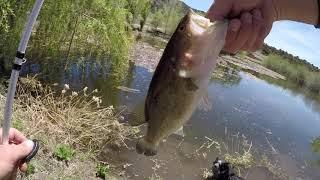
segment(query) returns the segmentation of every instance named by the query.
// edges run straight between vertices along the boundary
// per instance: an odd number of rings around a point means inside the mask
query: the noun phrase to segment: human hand
[[[15,179],[15,177],[11,177],[16,173],[16,171],[19,166],[20,171],[25,172],[27,171],[27,165],[26,163],[22,164],[21,163],[20,161],[26,157],[32,150],[34,145],[32,141],[27,139],[22,133],[17,130],[12,128],[9,132],[9,144],[7,145],[0,145],[0,179]],[[0,141],[2,138],[2,129],[0,129]]]
[[[229,19],[229,26],[224,49],[225,50],[230,53],[236,53],[241,50],[248,51],[255,51],[259,49],[263,44],[264,40],[271,30],[273,22],[277,19],[277,14],[275,6],[272,0],[216,0],[207,13],[207,17],[212,21],[218,20]]]

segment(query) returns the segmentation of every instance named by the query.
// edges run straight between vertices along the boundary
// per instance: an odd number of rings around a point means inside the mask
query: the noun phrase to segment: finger
[[[19,144],[27,140],[28,140],[21,132],[14,128],[11,128],[9,132],[9,141],[14,143],[15,144]]]
[[[252,32],[243,49],[249,51],[256,51],[255,44],[259,35],[262,24],[262,15],[260,10],[255,9],[255,10],[252,11],[253,18],[252,19]]]
[[[24,163],[20,165],[19,164],[19,168],[21,172],[26,173],[28,168],[28,167],[27,163]]]
[[[231,20],[230,20],[227,34],[226,38],[226,42],[225,45],[224,50],[229,52],[230,47],[232,43],[233,43],[236,38],[241,26],[241,23],[239,19],[233,19]]]
[[[255,45],[254,43],[254,48],[256,49],[260,49],[262,46],[264,42],[264,40],[268,35],[270,32],[272,28],[273,22],[276,21],[272,18],[274,17],[270,15],[269,12],[272,12],[272,6],[268,3],[266,3],[261,10],[262,10],[262,23],[260,31],[257,39]]]
[[[10,146],[12,154],[15,155],[12,158],[13,161],[18,162],[18,161],[23,159],[29,155],[32,150],[34,145],[33,141],[29,140],[28,140],[18,145],[12,145]]]
[[[263,46],[264,40],[267,37],[271,30],[272,26],[272,24],[270,25],[264,24],[260,27],[260,31],[259,33],[256,41],[253,47],[255,49],[259,49]]]
[[[240,18],[241,22],[241,27],[236,39],[230,46],[230,52],[235,53],[244,47],[245,44],[250,36],[250,34],[252,31],[252,16],[250,13],[246,12],[242,14]]]
[[[221,20],[225,19],[232,9],[232,1],[228,0],[216,0],[214,4],[210,7],[206,15],[206,17],[210,19],[212,21]]]
[[[9,143],[19,144],[27,140],[27,138],[20,132],[16,129],[15,128],[11,128],[9,131]],[[2,142],[2,136],[3,130],[4,129],[0,128],[0,139]]]

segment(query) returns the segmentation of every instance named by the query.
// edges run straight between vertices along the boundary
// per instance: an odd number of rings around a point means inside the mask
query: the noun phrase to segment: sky
[[[273,28],[271,32],[265,40],[265,43],[279,49],[282,49],[294,55],[306,60],[311,63],[319,67],[320,67],[320,29],[315,29],[314,26],[304,24],[290,21],[282,21],[274,23]],[[211,0],[182,0],[187,4],[192,7],[200,10],[207,11],[211,5],[215,1]]]

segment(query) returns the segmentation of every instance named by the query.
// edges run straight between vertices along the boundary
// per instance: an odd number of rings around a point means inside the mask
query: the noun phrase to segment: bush
[[[264,66],[287,77],[287,79],[299,85],[299,86],[306,87],[307,89],[316,93],[319,93],[320,89],[320,73],[311,71],[308,67],[302,64],[298,64],[294,63],[289,60],[282,57],[278,55],[269,55],[263,62]]]
[[[53,154],[58,160],[63,161],[70,161],[75,154],[75,152],[73,148],[67,145],[63,144],[58,144]]]
[[[53,1],[45,1],[44,5],[38,18],[38,22],[35,26],[32,36],[28,45],[28,59],[35,61],[39,58],[42,62],[49,57],[50,61],[56,58],[59,64],[61,59],[65,66],[69,64],[66,60],[78,60],[77,56],[88,55],[96,56],[97,61],[103,61],[110,60],[114,66],[121,66],[124,71],[120,71],[120,68],[114,70],[118,73],[123,73],[128,65],[129,50],[132,42],[132,35],[128,28],[127,17],[129,12],[125,7],[126,0],[86,0],[82,1],[78,0],[72,1],[57,0]],[[26,0],[22,3],[17,0],[11,0],[9,4],[5,6],[0,1],[0,61],[6,62],[7,66],[13,61],[14,54],[19,43],[28,12],[33,6],[34,0]]]
[[[99,163],[96,168],[96,176],[103,179],[106,179],[107,175],[108,176],[110,169],[110,167],[109,166],[102,163]]]
[[[308,77],[307,78],[306,82],[306,86],[312,91],[316,93],[319,93],[320,89],[320,74],[318,73],[310,73]]]
[[[35,173],[35,166],[34,165],[29,163],[28,166],[26,173],[26,175],[31,175]]]
[[[126,147],[125,140],[139,132],[138,128],[127,126],[118,121],[118,115],[112,106],[106,107],[101,106],[101,99],[96,95],[98,90],[89,91],[86,86],[81,92],[72,92],[67,84],[62,91],[58,92],[53,91],[50,87],[44,86],[38,81],[32,78],[23,78],[19,82],[17,93],[17,98],[16,102],[18,107],[15,113],[18,119],[23,117],[25,123],[23,126],[26,134],[35,135],[34,139],[47,139],[50,144],[57,144],[61,143],[69,145],[78,151],[98,153],[106,145],[111,145],[121,147]],[[57,148],[52,146],[52,149],[57,149],[56,154],[65,159],[69,157],[64,158],[58,154],[64,154],[68,148],[61,146]]]

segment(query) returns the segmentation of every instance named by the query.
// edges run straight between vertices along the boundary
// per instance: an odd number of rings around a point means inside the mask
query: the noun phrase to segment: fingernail
[[[26,146],[27,146],[31,149],[33,149],[34,146],[34,142],[30,140],[28,140],[25,142]]]

